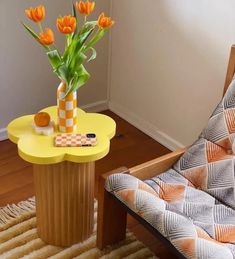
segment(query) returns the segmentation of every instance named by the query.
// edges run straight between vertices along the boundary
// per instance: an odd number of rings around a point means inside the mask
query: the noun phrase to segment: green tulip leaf
[[[68,85],[70,75],[68,67],[65,65],[58,51],[59,50],[53,50],[49,52],[47,52],[47,53],[50,63],[53,69],[54,73],[56,73],[59,78]]]
[[[25,24],[26,23],[21,22],[24,27],[31,35],[35,40],[36,38],[36,41],[48,51],[50,51],[50,48],[47,46],[41,43],[40,44],[39,37],[30,27]]]
[[[65,94],[65,97],[70,93],[75,91],[79,89],[82,86],[89,80],[90,76],[90,75],[87,71],[83,65],[80,65],[80,66],[76,72],[75,72],[73,77],[70,82],[68,88],[67,86],[67,90]]]
[[[91,48],[105,35],[107,31],[107,29],[100,29],[102,30],[98,30],[97,34],[95,35],[87,45],[85,49],[85,51],[86,51]]]
[[[52,66],[55,71],[61,64],[62,62],[62,59],[58,51],[59,50],[53,50],[48,52],[47,51],[47,55],[49,59],[50,63]]]
[[[67,86],[69,83],[70,74],[68,69],[64,63],[62,63],[61,66],[60,66],[55,70],[54,71],[60,79],[62,81],[66,83]]]
[[[72,4],[72,16],[74,16],[76,20],[76,27],[74,33],[72,34],[72,38],[77,34],[78,30],[78,21],[77,17],[75,4]]]
[[[80,31],[79,34],[83,34],[85,32],[91,30],[89,29],[94,29],[96,27],[97,23],[97,21],[87,21],[83,26]]]
[[[90,49],[92,50],[92,54],[90,58],[89,58],[87,62],[89,62],[93,60],[97,57],[97,53],[95,49],[91,47]]]
[[[77,53],[73,56],[69,65],[69,69],[71,72],[71,74],[75,73],[79,67],[85,60],[87,57],[84,53],[80,51],[80,52]]]
[[[90,28],[89,30],[85,31],[81,34],[80,33],[75,36],[72,40],[71,44],[68,46],[65,52],[63,57],[63,61],[69,66],[74,55],[81,51],[86,41],[92,32],[93,32],[94,28]]]

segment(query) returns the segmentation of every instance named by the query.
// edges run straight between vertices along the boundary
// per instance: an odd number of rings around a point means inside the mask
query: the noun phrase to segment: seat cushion
[[[176,171],[172,169],[160,175],[144,182],[130,175],[124,174],[114,174],[107,179],[105,188],[136,213],[156,229],[174,245],[186,258],[214,258],[222,259],[235,258],[235,211],[222,203],[208,193],[194,187],[191,182]]]
[[[232,144],[234,140],[235,136],[235,82],[234,78],[230,85],[223,98],[214,111],[201,135],[201,137],[206,139],[218,145],[227,149],[232,149]]]

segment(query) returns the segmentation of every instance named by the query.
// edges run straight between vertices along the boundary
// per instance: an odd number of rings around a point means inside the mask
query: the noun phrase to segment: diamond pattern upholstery
[[[206,139],[218,145],[227,149],[232,149],[232,144],[234,140],[235,136],[235,82],[234,78],[226,92],[226,93],[212,114],[206,126],[201,135],[201,137]]]
[[[212,259],[226,259],[235,258],[235,156],[232,152],[232,146],[235,136],[235,80],[233,80],[224,97],[218,105],[209,120],[207,125],[196,142],[184,153],[171,169],[155,177],[144,182],[130,175],[124,174],[114,174],[107,179],[105,188],[155,228],[175,246],[186,258]]]
[[[144,182],[132,176],[123,174],[115,174],[110,176],[106,184],[106,189],[112,193],[132,210],[144,219],[160,232],[164,236],[187,258],[207,258],[220,259],[235,258],[235,211],[217,200],[212,196],[201,190],[195,188],[189,181],[174,170],[172,169],[160,175]]]
[[[187,179],[191,183],[193,187],[200,189],[210,194],[218,200],[235,209],[235,195],[234,163],[235,159],[234,155],[229,152],[225,149],[211,142],[204,139],[200,139],[195,142],[179,160],[173,167],[176,171]]]

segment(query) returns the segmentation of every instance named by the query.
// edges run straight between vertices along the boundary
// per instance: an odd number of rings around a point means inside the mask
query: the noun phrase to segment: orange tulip
[[[38,40],[40,40],[38,41],[44,45],[49,45],[53,44],[55,40],[54,39],[54,35],[53,31],[49,28],[46,28],[45,31],[40,33],[39,38]]]
[[[95,2],[89,2],[89,0],[85,1],[87,2],[82,1],[78,2],[76,2],[76,7],[78,11],[82,14],[86,16],[90,14],[94,9],[95,5]]]
[[[99,16],[98,21],[98,26],[102,29],[109,28],[115,23],[112,19],[111,21],[111,17],[106,17],[104,13],[103,13]]]
[[[38,6],[34,8],[30,7],[30,8],[25,10],[25,13],[27,17],[37,23],[42,21],[44,19],[45,15],[45,7],[43,5],[39,5],[41,6]]]
[[[76,28],[76,18],[70,15],[66,16],[65,16],[57,19],[57,27],[60,32],[65,34],[69,34],[74,32]]]

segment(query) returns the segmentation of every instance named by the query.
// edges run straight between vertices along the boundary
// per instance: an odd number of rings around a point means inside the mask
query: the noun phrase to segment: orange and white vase
[[[77,95],[76,91],[73,92],[69,94],[64,98],[65,93],[66,89],[66,84],[62,82],[61,83],[57,90],[57,103],[58,123],[58,130],[61,132],[67,133],[71,133],[75,131],[77,126]]]

